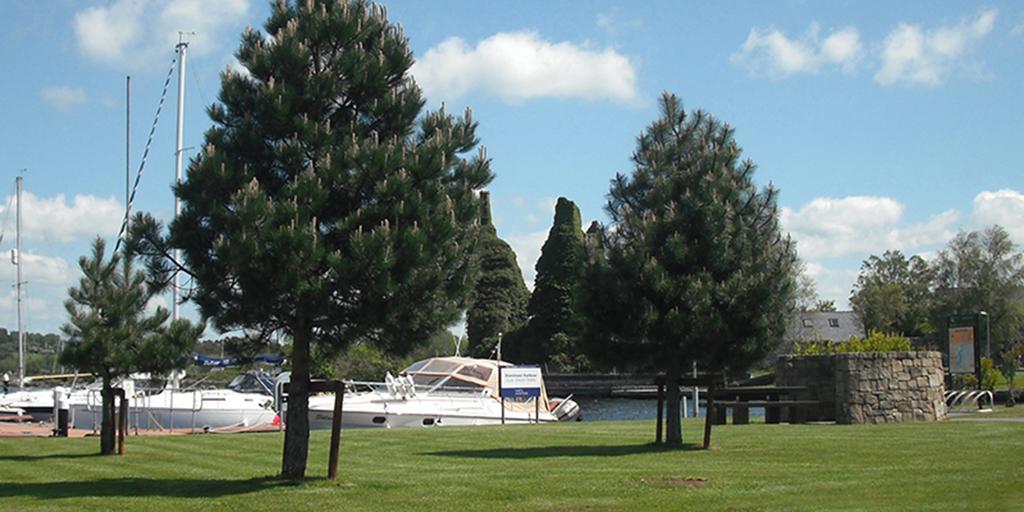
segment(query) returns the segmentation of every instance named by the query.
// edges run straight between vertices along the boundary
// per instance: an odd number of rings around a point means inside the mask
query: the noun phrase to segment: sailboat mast
[[[179,32],[179,41],[177,48],[179,53],[178,68],[178,92],[176,149],[175,155],[176,161],[175,169],[176,173],[176,184],[182,181],[183,141],[184,107],[185,83],[185,68],[188,43],[183,40],[183,34]],[[179,317],[179,273],[176,269],[174,274],[172,294],[173,300],[172,319],[176,321]],[[180,200],[175,193],[174,208],[176,218],[180,213]],[[174,259],[176,264],[180,264],[181,260],[180,249],[174,249]]]
[[[130,156],[131,152],[131,79],[129,74],[126,78],[126,123],[125,128],[126,132],[126,161],[125,174],[126,178],[125,185],[125,195],[126,219],[125,234],[127,237],[129,225],[126,223],[130,222],[130,176],[131,160]]]
[[[16,280],[18,319],[18,347],[19,351],[18,368],[18,379],[19,387],[23,387],[25,378],[25,342],[23,324],[23,311],[22,288],[23,284],[22,269],[21,239],[22,197],[23,177],[17,175],[16,180],[16,199],[17,203],[16,214],[16,238],[15,261],[17,272]]]

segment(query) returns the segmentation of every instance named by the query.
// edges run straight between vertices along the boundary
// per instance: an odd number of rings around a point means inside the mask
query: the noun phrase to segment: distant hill
[[[26,369],[26,375],[34,375],[52,373],[60,369],[57,358],[63,344],[64,339],[59,335],[54,333],[30,333],[25,333]],[[0,328],[0,373],[5,371],[10,373],[13,379],[17,372],[18,360],[18,332]]]

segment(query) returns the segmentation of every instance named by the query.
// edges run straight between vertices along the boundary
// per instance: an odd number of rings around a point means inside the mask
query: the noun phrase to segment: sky
[[[1024,5],[1014,2],[731,1],[567,2],[451,2],[387,1],[389,19],[402,25],[417,60],[411,72],[425,93],[428,109],[472,110],[496,176],[490,188],[497,233],[513,246],[527,282],[532,286],[535,264],[560,195],[579,205],[585,223],[608,220],[603,209],[611,177],[629,172],[637,135],[658,116],[657,99],[665,90],[679,95],[688,109],[703,109],[732,125],[745,156],[757,163],[756,183],[779,187],[782,226],[793,238],[821,297],[845,309],[862,260],[891,248],[932,259],[959,230],[975,230],[998,222],[1024,244],[1024,101]],[[192,156],[210,122],[204,111],[218,97],[220,72],[239,65],[233,55],[245,26],[261,29],[270,9],[263,0],[139,0],[23,2],[4,0],[0,31],[4,77],[0,86],[0,217],[4,221],[0,251],[14,247],[14,177],[24,176],[22,255],[26,296],[26,330],[53,333],[67,320],[62,301],[80,276],[78,261],[98,235],[113,244],[125,206],[126,154],[125,76],[131,75],[131,179],[137,173],[180,33],[187,32],[184,155]],[[173,215],[176,73],[158,121],[134,206],[167,221]],[[5,256],[0,264],[0,327],[16,329],[15,268]]]

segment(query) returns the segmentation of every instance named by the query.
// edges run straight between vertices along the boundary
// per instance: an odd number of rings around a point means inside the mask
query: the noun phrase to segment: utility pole
[[[182,179],[183,139],[184,109],[185,83],[185,68],[188,44],[184,39],[184,33],[179,32],[179,42],[176,48],[179,54],[178,67],[178,89],[177,122],[176,143],[175,160],[176,184],[180,183]],[[174,271],[172,295],[173,300],[172,319],[176,321],[179,317],[179,270]],[[175,219],[180,213],[180,199],[175,195],[174,205]],[[175,248],[173,256],[176,265],[180,265],[181,259],[180,249]]]

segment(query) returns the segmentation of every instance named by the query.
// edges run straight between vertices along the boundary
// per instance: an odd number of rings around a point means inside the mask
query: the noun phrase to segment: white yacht
[[[576,418],[580,411],[578,404],[569,397],[564,399],[548,398],[542,382],[539,397],[524,401],[507,399],[502,402],[498,392],[498,361],[458,357],[439,357],[416,362],[394,377],[388,374],[384,383],[347,382],[348,389],[343,399],[342,424],[343,428],[360,427],[379,427],[384,428],[459,425],[489,425],[505,423],[520,423],[568,421]],[[335,396],[332,394],[310,396],[309,403],[310,429],[331,429]],[[501,361],[500,367],[512,367],[511,363]]]
[[[278,416],[274,410],[272,396],[273,382],[266,374],[251,372],[236,376],[226,389],[180,389],[171,385],[151,394],[135,390],[133,386],[124,386],[129,397],[128,427],[143,429],[209,431],[232,428],[246,428],[276,424]],[[82,400],[71,401],[71,421],[74,428],[99,430],[102,404],[99,389],[94,389]]]

